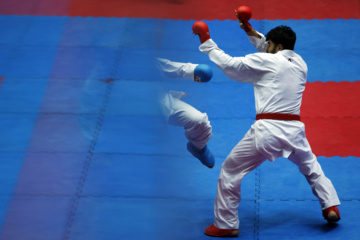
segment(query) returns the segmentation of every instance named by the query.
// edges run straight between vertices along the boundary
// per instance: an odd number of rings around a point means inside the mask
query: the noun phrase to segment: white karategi
[[[162,96],[160,101],[163,113],[168,123],[172,125],[184,127],[186,137],[193,145],[199,149],[203,149],[212,136],[212,129],[206,113],[202,113],[192,106],[181,100],[189,94],[179,91],[169,91]],[[198,64],[174,62],[163,58],[158,58],[158,66],[164,74],[172,78],[180,78],[194,80],[194,70]]]
[[[309,183],[315,196],[319,199],[322,209],[341,204],[331,181],[324,174],[306,138],[304,124],[299,121],[267,120],[258,120],[251,127],[244,137],[233,149],[222,164],[218,182],[217,194],[214,207],[215,217],[214,226],[223,229],[239,229],[238,207],[241,197],[240,185],[243,177],[267,159],[273,161],[280,157],[284,157],[296,164]],[[261,33],[261,38],[249,37],[250,42],[261,52],[240,57],[231,57],[218,48],[215,42],[211,39],[199,46],[201,52],[208,54],[210,59],[230,78],[239,82],[250,83],[254,85],[256,113],[282,113],[299,115],[302,96],[307,78],[307,66],[301,57],[291,50],[282,50],[275,54],[265,53],[267,43]]]
[[[156,62],[159,69],[167,76],[171,78],[178,78],[194,80],[194,72],[195,68],[200,64],[188,63],[184,63],[171,61],[167,59],[161,58],[157,58],[157,62]]]

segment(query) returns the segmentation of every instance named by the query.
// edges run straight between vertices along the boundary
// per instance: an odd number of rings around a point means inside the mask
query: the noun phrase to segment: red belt
[[[266,119],[275,120],[279,120],[292,121],[296,120],[297,121],[301,121],[300,115],[291,114],[273,113],[261,113],[256,115],[256,120]]]

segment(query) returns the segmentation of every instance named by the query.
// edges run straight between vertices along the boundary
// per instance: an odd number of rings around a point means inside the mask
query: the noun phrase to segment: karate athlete
[[[233,149],[223,163],[220,171],[214,208],[215,219],[213,224],[204,231],[206,235],[218,237],[236,237],[239,232],[238,206],[241,198],[240,186],[243,178],[267,159],[273,161],[280,157],[287,158],[298,166],[300,172],[304,175],[311,187],[314,194],[320,202],[324,218],[329,222],[335,222],[341,219],[337,206],[340,202],[332,183],[324,174],[306,138],[304,125],[300,119],[300,107],[303,93],[307,79],[307,66],[303,59],[294,52],[296,36],[290,27],[280,26],[273,29],[265,36],[251,28],[250,24],[239,19],[240,27],[245,30],[251,43],[261,52],[241,57],[231,57],[218,47],[216,43],[211,39],[208,27],[205,22],[199,21],[193,24],[193,33],[198,35],[201,43],[199,49],[209,57],[229,78],[239,82],[254,84],[255,105],[257,114],[255,122],[242,139]]]
[[[212,135],[212,129],[206,113],[202,113],[192,106],[181,100],[189,94],[179,91],[169,91],[162,96],[160,102],[164,116],[168,123],[172,125],[184,127],[186,138],[189,140],[187,144],[187,149],[192,155],[200,160],[202,164],[210,168],[214,168],[215,160],[211,152],[207,146],[207,143],[210,139]],[[206,82],[210,80],[213,74],[211,68],[205,64],[199,64],[175,62],[161,58],[157,58],[157,67],[167,76],[173,78],[189,79],[198,82]]]

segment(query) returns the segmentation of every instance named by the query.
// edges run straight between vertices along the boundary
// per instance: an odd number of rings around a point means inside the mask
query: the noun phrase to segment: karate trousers
[[[203,113],[187,103],[181,100],[181,99],[189,95],[187,93],[179,91],[170,91],[162,96],[161,101],[161,105],[164,116],[168,123],[175,126],[179,126],[184,127],[186,137],[193,145],[199,149],[203,149],[212,136],[212,128],[209,121],[206,113]]]
[[[250,172],[270,157],[265,154],[267,152],[272,153],[267,149],[276,149],[272,146],[268,147],[276,136],[266,136],[269,131],[261,125],[269,125],[275,122],[261,122],[253,124],[251,128],[239,143],[235,146],[222,164],[218,181],[217,189],[217,193],[214,206],[214,210],[215,218],[214,225],[219,228],[224,229],[239,229],[238,207],[241,197],[241,183],[243,178]],[[331,181],[325,175],[316,157],[312,152],[301,125],[299,121],[299,125],[293,124],[295,129],[299,128],[299,133],[283,147],[288,150],[286,156],[289,160],[298,166],[299,171],[303,174],[310,185],[313,193],[318,199],[323,210],[332,206],[340,205],[339,199]],[[294,149],[299,142],[301,146],[289,152],[291,147]],[[285,137],[275,144],[283,144]],[[259,142],[259,135],[266,137]],[[289,122],[287,126],[292,126]]]

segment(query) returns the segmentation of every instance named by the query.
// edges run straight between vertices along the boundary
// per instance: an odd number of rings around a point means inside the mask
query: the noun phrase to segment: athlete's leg
[[[332,183],[325,175],[315,155],[311,151],[301,151],[299,150],[289,156],[289,160],[298,166],[300,172],[303,174],[310,185],[313,193],[318,199],[323,210],[333,206],[341,205],[339,199],[335,189]]]
[[[208,119],[207,114],[199,111],[190,105],[180,100],[188,94],[182,92],[169,91],[171,92],[166,93],[162,99],[161,103],[164,115],[170,125],[185,127],[185,135],[188,140],[187,148],[190,153],[201,161],[207,167],[211,168],[215,165],[215,160],[211,152],[207,147],[207,143],[210,139],[212,135],[212,128]]]
[[[224,229],[239,229],[238,206],[241,199],[241,184],[242,180],[246,175],[257,167],[266,160],[256,149],[254,142],[255,142],[253,129],[250,129],[241,141],[234,147],[222,165],[218,182],[216,199],[214,207],[215,217],[214,225],[219,228]]]

